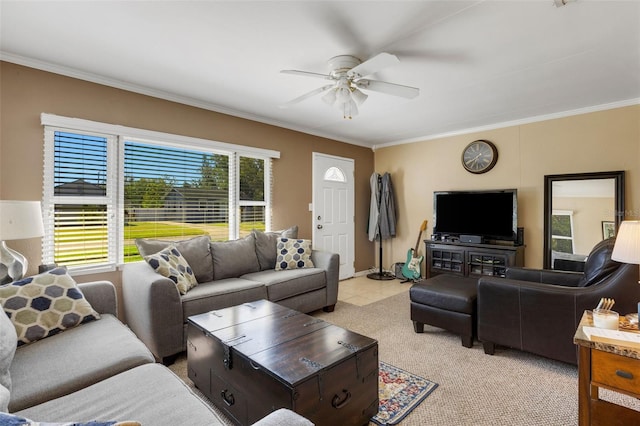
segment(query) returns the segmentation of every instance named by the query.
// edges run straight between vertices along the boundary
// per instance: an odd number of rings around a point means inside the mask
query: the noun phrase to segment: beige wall
[[[518,188],[519,226],[525,227],[525,266],[541,268],[543,260],[544,175],[553,174],[625,170],[627,219],[640,218],[640,160],[640,106],[626,107],[486,131],[378,149],[375,155],[375,172],[391,172],[398,205],[398,237],[383,242],[386,265],[405,260],[407,249],[414,246],[421,221],[429,219],[426,237],[432,232],[433,206],[433,192],[440,190],[461,190]],[[487,174],[474,175],[465,171],[461,164],[461,152],[467,144],[476,139],[488,139],[497,146],[499,153],[497,165]]]
[[[0,199],[38,200],[42,198],[43,131],[39,116],[43,112],[57,115],[84,119],[280,151],[282,157],[273,163],[274,188],[273,197],[273,228],[278,229],[298,224],[302,238],[311,238],[311,214],[307,208],[312,199],[311,188],[311,173],[312,151],[355,159],[355,212],[356,216],[355,237],[355,270],[360,271],[369,268],[374,262],[373,244],[368,241],[365,228],[368,216],[369,196],[369,177],[373,172],[374,154],[371,149],[348,144],[163,100],[0,61]],[[8,245],[25,254],[30,260],[30,272],[35,271],[40,263],[40,239],[24,241],[11,241]],[[119,273],[78,277],[81,282],[103,277],[120,284]]]

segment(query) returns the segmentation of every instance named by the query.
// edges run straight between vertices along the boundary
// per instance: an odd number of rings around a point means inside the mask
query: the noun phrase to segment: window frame
[[[84,266],[69,266],[69,272],[76,274],[107,272],[115,270],[123,265],[124,259],[124,155],[125,142],[137,142],[175,148],[182,148],[229,156],[229,239],[236,239],[240,234],[240,207],[247,205],[265,205],[265,226],[268,231],[271,227],[272,159],[280,158],[280,151],[251,147],[186,136],[172,134],[42,113],[41,117],[44,133],[43,211],[45,230],[45,235],[42,240],[42,264],[54,263],[55,246],[54,237],[54,210],[56,204],[107,204],[108,258],[106,262]],[[104,197],[84,196],[54,196],[54,134],[57,131],[107,138],[107,191]],[[239,200],[239,173],[240,157],[250,157],[264,160],[264,202]]]
[[[550,229],[551,235],[551,246],[553,246],[553,239],[562,240],[570,240],[572,249],[571,253],[567,254],[575,254],[574,228],[574,217],[573,219],[574,212],[571,210],[552,210],[552,216],[551,220],[553,220],[553,216],[568,216],[569,218],[570,229],[571,235],[569,236],[565,236],[553,234],[552,229]],[[561,253],[566,253],[565,251]]]

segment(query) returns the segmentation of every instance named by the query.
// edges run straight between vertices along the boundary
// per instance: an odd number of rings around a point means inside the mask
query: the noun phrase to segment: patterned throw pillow
[[[190,266],[175,246],[172,245],[157,253],[144,257],[148,264],[158,273],[170,279],[175,283],[178,290],[182,295],[186,294],[189,290],[198,284],[194,274]]]
[[[18,346],[36,341],[93,320],[97,320],[101,317],[91,306],[77,286],[74,280],[67,273],[65,268],[57,268],[47,272],[10,283],[0,287],[0,303],[16,329],[18,340]]]
[[[275,268],[277,270],[308,268],[315,267],[311,259],[311,240],[282,238],[279,238],[277,246],[277,256]]]
[[[4,426],[141,426],[141,423],[134,421],[101,421],[79,422],[52,423],[48,422],[37,422],[17,415],[5,413],[0,413],[0,424]]]

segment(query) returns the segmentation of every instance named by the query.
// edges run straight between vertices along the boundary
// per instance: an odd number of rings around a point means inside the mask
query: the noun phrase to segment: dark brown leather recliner
[[[479,279],[477,299],[478,317],[478,338],[483,344],[485,353],[493,354],[497,345],[506,346],[577,365],[577,349],[573,342],[573,337],[584,311],[594,309],[602,297],[614,298],[616,303],[612,309],[623,315],[637,311],[637,304],[640,300],[639,265],[619,263],[610,259],[615,240],[611,238],[599,243],[595,246],[586,261],[584,273],[566,272],[520,268],[508,268],[505,278],[483,277]]]

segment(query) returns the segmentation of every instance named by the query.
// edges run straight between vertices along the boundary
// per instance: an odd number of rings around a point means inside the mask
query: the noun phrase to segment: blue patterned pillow
[[[275,268],[277,270],[308,268],[315,267],[311,259],[311,240],[283,238],[279,238],[277,246],[277,256]]]
[[[160,252],[144,257],[148,264],[158,273],[170,279],[175,283],[178,290],[182,295],[186,294],[189,290],[198,284],[193,272],[186,260],[175,246],[171,245]]]
[[[0,412],[0,425],[5,426],[141,426],[141,423],[134,421],[101,421],[79,422],[49,423],[51,422],[36,422],[23,417],[11,414]]]
[[[65,268],[57,268],[47,272],[10,283],[0,287],[0,303],[16,329],[18,341],[18,346],[36,341],[87,322],[99,319],[100,315],[91,306],[77,286],[72,277],[68,275]]]

